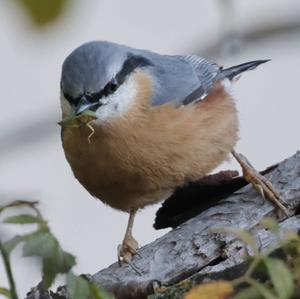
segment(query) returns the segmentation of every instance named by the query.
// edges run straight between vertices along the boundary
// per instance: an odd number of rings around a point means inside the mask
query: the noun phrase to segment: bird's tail
[[[227,78],[231,80],[235,77],[242,73],[242,72],[255,69],[258,65],[259,65],[267,62],[271,60],[269,59],[265,60],[258,60],[245,63],[228,68],[222,70],[220,74],[218,79],[222,79]]]

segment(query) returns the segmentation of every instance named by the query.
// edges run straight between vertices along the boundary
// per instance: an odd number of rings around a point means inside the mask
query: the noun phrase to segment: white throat
[[[130,76],[114,93],[104,98],[100,99],[100,103],[102,104],[96,111],[97,121],[101,122],[105,122],[113,119],[118,117],[122,117],[132,106],[138,91],[138,83],[134,80],[134,76]],[[62,112],[63,112],[63,118],[74,114],[74,109],[71,105],[65,98],[61,91],[60,99]]]
[[[102,104],[95,112],[98,120],[102,122],[103,121],[108,121],[115,118],[123,116],[130,108],[133,104],[138,90],[138,86],[135,80],[134,81],[134,76],[130,76],[114,93],[100,100]]]

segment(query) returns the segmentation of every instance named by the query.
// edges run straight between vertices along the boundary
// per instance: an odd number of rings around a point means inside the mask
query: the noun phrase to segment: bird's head
[[[143,69],[151,66],[151,62],[145,57],[139,54],[136,50],[116,44],[102,41],[95,41],[84,44],[73,51],[65,60],[62,67],[61,84],[61,106],[64,118],[74,115],[79,115],[85,111],[90,110],[95,112],[97,119],[105,121],[116,116],[121,115],[128,110],[138,91],[138,87],[133,75],[137,69]]]

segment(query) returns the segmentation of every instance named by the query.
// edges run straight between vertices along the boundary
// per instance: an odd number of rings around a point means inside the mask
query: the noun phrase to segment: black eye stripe
[[[116,76],[116,81],[117,79],[118,84],[122,84],[125,80],[127,76],[128,75],[133,72],[136,68],[145,66],[149,66],[153,65],[149,60],[141,56],[134,56],[132,55],[127,58],[123,64],[122,68],[121,69]]]
[[[80,98],[81,97],[77,97],[75,98],[71,96],[64,92],[63,93],[63,94],[65,98],[69,103],[75,105],[73,106],[77,106],[78,102],[79,104]]]
[[[89,102],[98,102],[102,97],[107,96],[115,92],[118,88],[126,79],[129,74],[133,72],[136,68],[153,65],[149,60],[144,57],[135,55],[130,55],[125,61],[121,69],[113,79],[108,83],[106,85],[103,89],[98,92],[91,94],[84,94]],[[77,106],[80,100],[81,96],[75,98],[64,92],[63,91],[64,96],[72,105]]]

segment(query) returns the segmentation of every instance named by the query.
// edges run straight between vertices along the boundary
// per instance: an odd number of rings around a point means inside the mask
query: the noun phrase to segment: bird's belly
[[[88,139],[89,131],[87,127],[77,128],[66,128],[62,135],[64,150],[75,176],[86,189],[94,196],[113,207],[121,210],[128,211],[133,208],[141,208],[159,201],[170,195],[175,188],[184,184],[189,181],[196,181],[211,171],[227,158],[238,138],[238,124],[236,112],[233,101],[220,87],[212,97],[197,105],[178,108],[166,105],[151,109],[143,118],[139,117],[139,123],[134,123],[134,117],[128,119],[132,121],[118,121],[105,128],[94,126],[95,132],[89,143]]]
[[[157,183],[154,177],[156,176],[154,166],[144,164],[133,157],[130,152],[122,148],[122,155],[111,142],[101,141],[101,137],[97,140],[98,135],[93,136],[90,143],[88,141],[88,133],[85,128],[73,128],[63,133],[63,145],[66,157],[70,165],[75,176],[90,194],[100,199],[100,200],[114,208],[124,211],[129,211],[133,208],[142,208],[146,206],[162,200],[171,195],[173,188],[168,184],[162,185]]]

